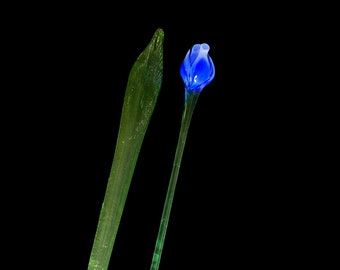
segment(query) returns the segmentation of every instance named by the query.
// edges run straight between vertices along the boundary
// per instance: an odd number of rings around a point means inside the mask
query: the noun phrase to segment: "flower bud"
[[[193,91],[201,92],[203,88],[211,82],[214,77],[215,73],[215,68],[212,60],[208,53],[210,48],[208,44],[205,43],[201,44],[197,44],[192,47],[187,53],[185,57],[183,62],[180,67],[180,74],[183,80],[185,87],[185,89]]]

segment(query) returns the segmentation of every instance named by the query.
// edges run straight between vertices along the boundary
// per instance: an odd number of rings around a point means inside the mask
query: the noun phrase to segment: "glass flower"
[[[203,43],[194,45],[187,53],[185,57],[183,62],[180,67],[180,74],[183,80],[186,90],[201,92],[203,88],[211,82],[215,75],[215,67],[211,58],[208,53],[210,48],[209,44]]]

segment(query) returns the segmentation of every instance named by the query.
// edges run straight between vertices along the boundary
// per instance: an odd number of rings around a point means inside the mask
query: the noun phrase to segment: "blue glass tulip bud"
[[[184,108],[182,116],[181,126],[172,169],[169,185],[167,191],[161,219],[151,265],[150,270],[158,270],[168,224],[177,181],[183,153],[192,116],[198,99],[203,88],[211,82],[215,75],[215,68],[212,60],[208,54],[210,48],[208,44],[204,43],[194,45],[187,53],[183,62],[180,67],[180,74],[184,82],[185,89],[185,99]]]
[[[212,60],[208,53],[210,48],[208,44],[204,43],[194,45],[187,53],[185,57],[183,62],[180,67],[180,74],[183,80],[185,87],[186,91],[194,92],[193,91],[199,92],[203,91],[201,90],[212,81],[215,75],[215,68]]]

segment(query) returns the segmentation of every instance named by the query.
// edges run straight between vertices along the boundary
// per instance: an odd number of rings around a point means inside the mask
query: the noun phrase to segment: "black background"
[[[39,264],[44,269],[86,269],[113,156],[128,75],[134,62],[147,45],[158,27],[164,30],[164,72],[161,92],[142,146],[113,251],[109,269],[149,269],[177,141],[184,102],[184,90],[179,68],[188,49],[196,43],[208,43],[216,71],[215,78],[201,93],[193,116],[183,157],[160,269],[238,269],[251,266],[275,268],[289,266],[298,258],[301,265],[305,259],[312,260],[305,252],[305,246],[312,245],[308,227],[302,220],[309,214],[310,206],[302,195],[309,196],[304,173],[311,170],[317,174],[317,168],[310,168],[305,156],[312,155],[309,135],[305,130],[315,118],[309,109],[313,93],[306,94],[305,83],[318,84],[317,78],[312,77],[305,69],[311,64],[309,35],[314,23],[301,15],[301,7],[226,4],[222,7],[171,5],[132,4],[129,8],[88,3],[76,5],[37,6],[28,14],[22,6],[16,17],[23,19],[8,21],[18,29],[10,34],[18,41],[13,43],[22,76],[20,82],[25,85],[17,102],[18,108],[29,108],[18,118],[19,133],[23,135],[16,155],[26,176],[19,190],[29,198],[20,210],[30,216],[23,225],[21,250],[25,254],[36,254],[25,261],[27,265]]]

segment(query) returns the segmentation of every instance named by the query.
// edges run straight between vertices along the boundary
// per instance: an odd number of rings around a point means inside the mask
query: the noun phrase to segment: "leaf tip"
[[[164,32],[162,28],[157,28],[151,40],[151,43],[155,44],[156,47],[162,46],[164,41]]]

